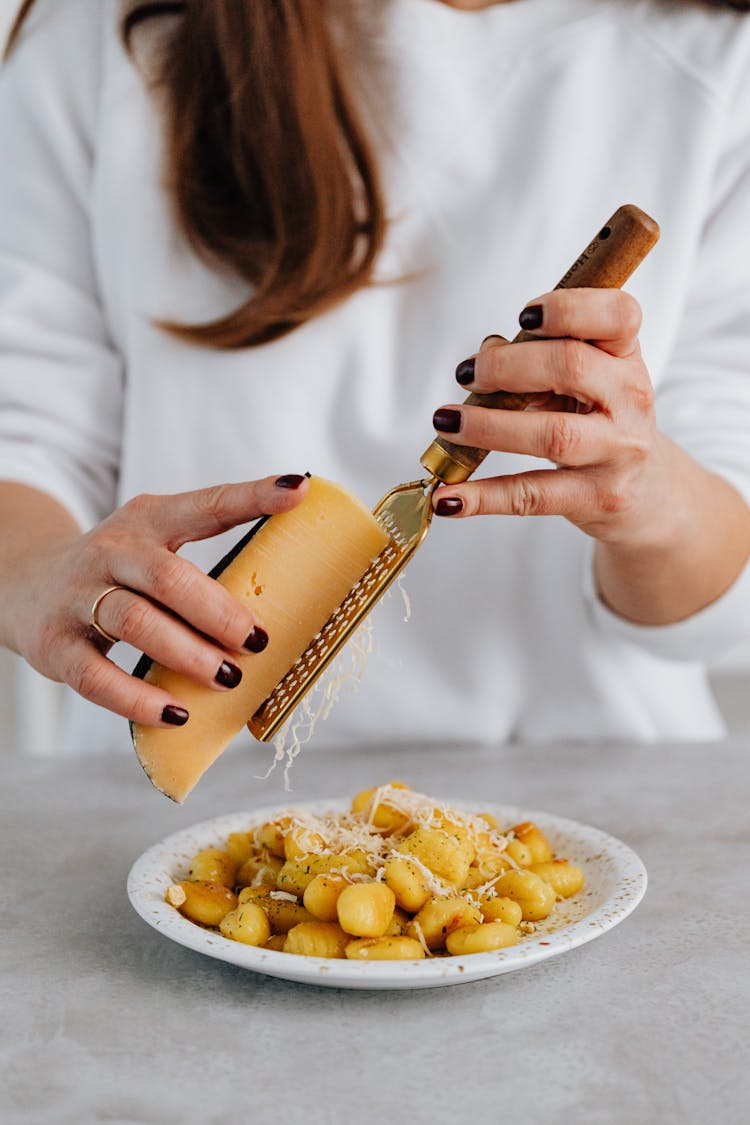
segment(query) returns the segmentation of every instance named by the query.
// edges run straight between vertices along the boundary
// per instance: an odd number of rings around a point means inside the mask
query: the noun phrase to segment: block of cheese
[[[238,599],[256,611],[270,639],[264,652],[231,657],[243,671],[242,683],[230,691],[215,691],[142,657],[133,674],[170,691],[190,715],[186,725],[167,729],[131,724],[133,743],[139,760],[155,787],[180,804],[204,773],[274,689],[388,542],[388,537],[365,506],[342,487],[319,478],[311,478],[307,496],[295,509],[270,517],[254,527],[210,573]]]

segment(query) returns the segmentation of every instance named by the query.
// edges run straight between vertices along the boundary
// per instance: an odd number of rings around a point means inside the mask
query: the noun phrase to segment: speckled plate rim
[[[546,833],[557,855],[565,855],[585,870],[586,889],[576,898],[557,904],[552,916],[516,946],[488,953],[404,962],[359,962],[305,957],[246,946],[191,923],[163,900],[167,887],[186,874],[189,858],[202,848],[221,844],[230,832],[246,830],[251,824],[271,818],[292,807],[318,813],[348,809],[350,801],[334,798],[322,801],[298,802],[223,815],[176,832],[150,848],[131,866],[126,891],[136,912],[163,936],[187,948],[258,973],[300,983],[352,989],[407,989],[437,987],[474,981],[526,968],[594,940],[624,920],[637,906],[647,890],[647,873],[642,860],[624,842],[594,827],[547,813],[507,805],[483,804],[481,810],[493,813],[504,826],[532,819]],[[477,811],[477,805],[450,799],[454,807]]]

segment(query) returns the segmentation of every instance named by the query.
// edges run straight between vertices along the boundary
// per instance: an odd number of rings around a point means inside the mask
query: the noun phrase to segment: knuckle
[[[180,653],[180,673],[195,682],[213,686],[218,669],[225,659],[224,654],[207,643],[198,643],[194,645],[185,646]]]
[[[494,509],[487,503],[488,500],[481,485],[477,488],[469,488],[459,494],[463,504],[463,508],[459,514],[461,517],[487,514]]]
[[[160,717],[168,698],[159,691],[145,686],[140,686],[140,681],[133,681],[132,693],[127,703],[127,718],[136,723],[151,724]]]
[[[109,560],[115,555],[114,547],[115,537],[106,529],[97,529],[84,537],[80,545],[79,567],[81,572],[108,576],[110,572]]]
[[[562,349],[562,359],[563,373],[572,387],[578,387],[586,373],[589,356],[588,346],[581,340],[572,338],[561,341]]]
[[[655,393],[652,384],[646,379],[639,379],[633,381],[628,387],[627,391],[628,399],[635,408],[642,414],[649,414],[654,409],[655,403]]]
[[[544,451],[548,459],[556,463],[563,463],[569,459],[579,443],[580,437],[579,432],[571,420],[572,416],[560,413],[554,413],[546,424],[546,432],[543,439]]]
[[[47,620],[41,625],[33,646],[38,660],[42,669],[52,668],[55,657],[60,650],[62,629],[60,622],[52,618]]]
[[[554,310],[555,321],[558,326],[563,326],[570,323],[576,316],[580,306],[581,296],[575,289],[558,289],[549,294],[546,303],[549,311]]]
[[[623,335],[637,335],[640,329],[642,321],[642,311],[639,303],[631,294],[623,290],[617,290],[612,294],[615,302],[617,326]]]
[[[187,584],[187,576],[180,560],[174,555],[170,553],[159,553],[150,560],[146,568],[145,585],[147,592],[159,602],[163,602],[181,593]]]
[[[80,660],[71,667],[67,678],[67,682],[77,694],[90,701],[97,701],[102,695],[105,684],[107,669],[107,665],[94,658],[90,657]]]
[[[630,508],[632,501],[632,491],[623,481],[607,485],[598,485],[596,494],[598,505],[601,511],[609,515],[622,514]]]
[[[244,641],[252,625],[251,615],[245,609],[240,602],[228,596],[219,601],[213,614],[214,625],[211,631],[217,640],[231,643]]]
[[[630,459],[638,463],[644,462],[650,454],[651,450],[651,441],[644,436],[636,435],[630,435],[627,441],[627,452]]]
[[[193,501],[198,515],[209,517],[221,523],[230,507],[230,503],[233,492],[233,486],[228,484],[222,484],[198,491],[193,494]]]
[[[128,641],[142,639],[149,631],[149,623],[152,616],[152,607],[140,597],[127,602],[122,610],[116,617],[114,632],[123,639]]]
[[[506,368],[506,363],[509,357],[508,347],[506,343],[499,344],[494,341],[488,344],[484,344],[480,353],[481,358],[478,358],[475,371],[475,382],[494,387],[498,385],[502,375]]]
[[[526,478],[520,478],[512,483],[510,495],[510,510],[513,515],[526,516],[541,514],[544,509],[542,492],[533,482]]]
[[[131,516],[138,522],[145,517],[149,516],[153,510],[157,497],[151,494],[143,493],[132,497],[122,506],[121,510],[124,516]]]

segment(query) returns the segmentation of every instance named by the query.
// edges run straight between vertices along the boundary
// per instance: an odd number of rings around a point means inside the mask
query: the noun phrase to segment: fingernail
[[[460,411],[453,409],[438,409],[433,416],[433,425],[436,430],[446,433],[456,433],[460,430],[461,416]]]
[[[183,708],[171,705],[167,705],[164,709],[161,716],[161,721],[174,726],[183,726],[188,720],[189,716],[189,712]]]
[[[281,476],[274,482],[277,488],[289,490],[295,490],[301,486],[305,479],[305,475],[291,474]]]
[[[242,672],[240,668],[225,660],[221,665],[215,677],[215,681],[222,686],[229,688],[233,688],[237,686],[242,678]]]
[[[440,516],[454,516],[460,513],[463,509],[463,500],[457,497],[446,497],[438,499],[435,509],[436,514]]]
[[[254,653],[260,653],[267,647],[269,640],[268,635],[264,629],[256,626],[251,631],[244,643],[244,647],[248,650]]]
[[[457,381],[460,385],[466,385],[470,383],[474,380],[475,366],[475,358],[471,358],[461,362],[456,368],[455,377]]]
[[[532,305],[523,309],[519,316],[519,323],[522,329],[532,331],[540,328],[543,321],[543,305]]]

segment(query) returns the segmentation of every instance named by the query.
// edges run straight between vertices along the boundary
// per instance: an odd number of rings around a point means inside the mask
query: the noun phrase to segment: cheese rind
[[[180,804],[207,769],[214,762],[293,665],[389,541],[372,514],[356,497],[335,483],[313,477],[306,497],[295,509],[263,520],[211,573],[234,597],[257,612],[270,639],[263,653],[232,656],[243,672],[242,682],[229,692],[215,691],[143,657],[133,674],[170,692],[191,714],[185,726],[167,729],[131,724],[132,741],[140,763],[155,786]]]

